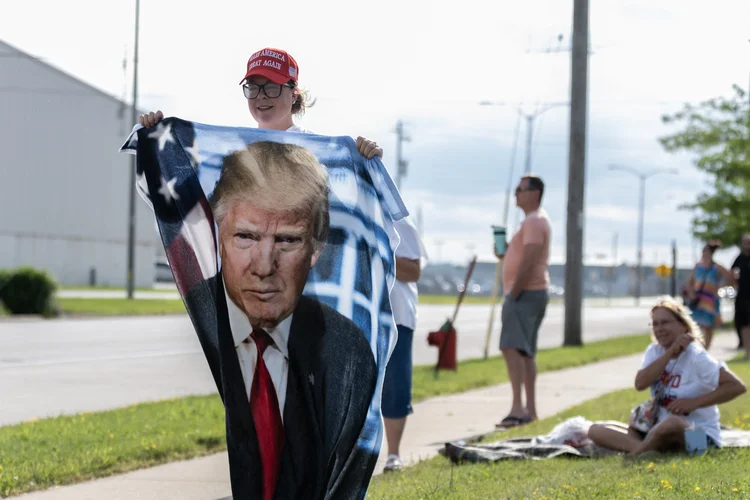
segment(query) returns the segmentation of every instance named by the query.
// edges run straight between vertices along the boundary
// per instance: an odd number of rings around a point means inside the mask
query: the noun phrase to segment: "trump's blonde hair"
[[[685,327],[686,331],[696,340],[703,342],[703,336],[702,331],[698,324],[692,318],[689,309],[677,300],[668,295],[664,297],[660,297],[651,309],[650,315],[653,319],[653,313],[658,309],[664,309],[668,311]]]
[[[321,247],[327,239],[329,228],[329,204],[327,171],[312,153],[305,148],[295,145],[261,141],[249,145],[224,157],[221,174],[210,199],[211,206],[215,220],[219,226],[226,215],[230,204],[237,201],[248,202],[259,208],[272,211],[292,211],[305,216],[312,220],[314,241]]]

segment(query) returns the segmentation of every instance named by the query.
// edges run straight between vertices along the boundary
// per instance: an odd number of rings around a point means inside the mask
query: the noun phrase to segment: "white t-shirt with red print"
[[[656,397],[663,384],[668,385],[660,400],[657,422],[664,421],[670,414],[665,407],[675,399],[699,397],[714,391],[718,387],[720,368],[726,368],[725,363],[717,360],[710,355],[698,341],[692,341],[679,357],[669,361],[660,379],[653,383],[650,389],[652,398]],[[697,409],[685,417],[689,421],[694,424],[696,428],[702,428],[706,433],[717,445],[721,446],[719,419],[720,413],[717,405]],[[647,367],[666,352],[665,348],[657,343],[652,343],[645,352],[641,369]]]

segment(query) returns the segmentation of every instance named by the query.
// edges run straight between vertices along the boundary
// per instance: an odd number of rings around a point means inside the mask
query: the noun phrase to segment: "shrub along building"
[[[132,127],[129,106],[117,99],[0,40],[0,176],[0,268],[10,269],[25,265],[45,269],[62,284],[79,285],[95,282],[102,285],[122,286],[126,283],[130,157],[117,152]],[[136,286],[150,286],[154,281],[156,255],[161,249],[152,213],[144,203],[136,199],[136,233],[135,276]]]

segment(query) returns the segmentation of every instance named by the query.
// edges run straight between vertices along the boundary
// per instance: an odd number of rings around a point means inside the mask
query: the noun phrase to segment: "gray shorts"
[[[549,299],[549,294],[547,290],[523,291],[518,299],[513,299],[510,295],[506,296],[502,307],[501,322],[500,349],[516,349],[523,355],[529,357],[535,357],[537,349],[538,332],[545,314]]]

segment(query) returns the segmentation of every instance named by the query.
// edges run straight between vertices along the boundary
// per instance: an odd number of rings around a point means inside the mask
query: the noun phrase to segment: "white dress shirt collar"
[[[224,291],[228,310],[229,321],[235,346],[237,347],[249,336],[252,331],[252,327],[246,315],[229,297],[225,287]],[[288,359],[288,343],[293,315],[293,313],[283,320],[275,327],[264,330],[270,335],[279,351]]]

